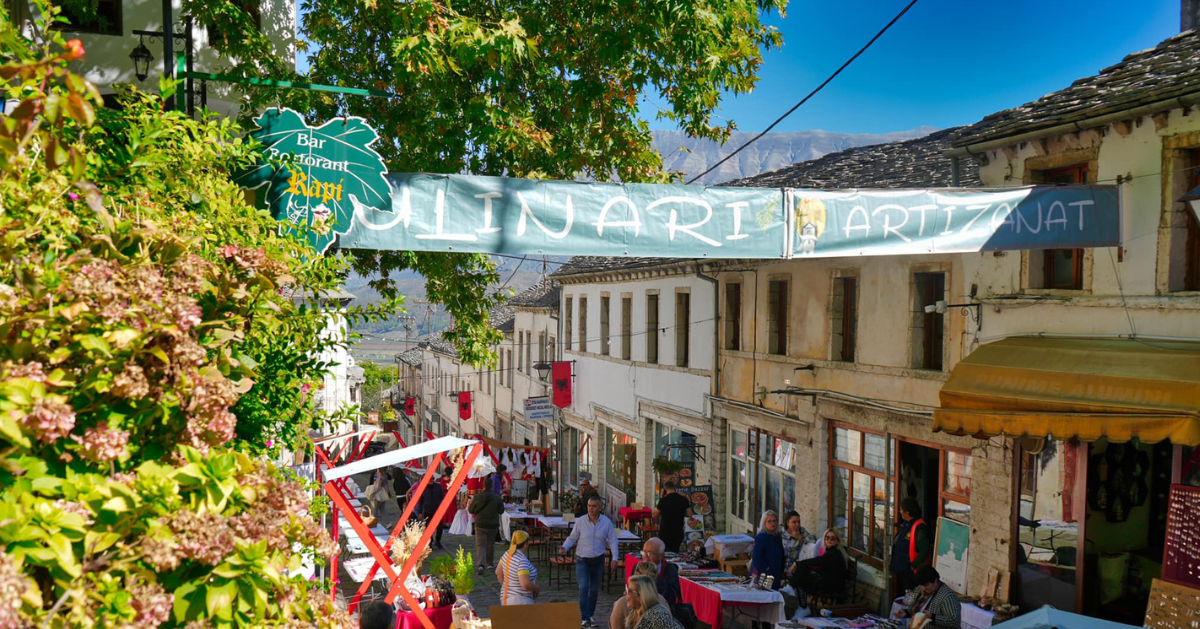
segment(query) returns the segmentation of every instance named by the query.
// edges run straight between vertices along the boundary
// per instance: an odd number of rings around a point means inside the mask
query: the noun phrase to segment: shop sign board
[[[532,397],[524,399],[524,417],[527,422],[553,421],[554,417],[554,406],[548,396],[541,396],[539,397]]]

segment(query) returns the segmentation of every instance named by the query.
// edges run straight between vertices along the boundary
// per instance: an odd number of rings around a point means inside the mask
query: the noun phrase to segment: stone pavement
[[[493,570],[488,570],[485,575],[476,574],[476,588],[466,596],[480,617],[489,618],[488,607],[500,604],[501,589]],[[538,571],[537,583],[543,588],[538,603],[578,601],[578,588],[573,576],[570,584],[564,583],[558,588],[550,582],[548,563],[534,561]],[[615,582],[608,588],[601,586],[595,618],[602,629],[606,627],[614,604],[623,594],[623,584]],[[474,538],[470,536],[454,536],[447,534],[442,537],[445,550],[434,549],[424,565],[441,556],[455,556],[460,546],[465,553],[475,554]],[[342,600],[352,597],[359,586],[343,568],[339,568],[340,584],[339,588]],[[381,524],[391,530],[401,514],[393,501],[380,518]],[[727,611],[724,626],[729,629],[743,629],[748,626],[748,622],[733,618]],[[498,540],[495,551],[497,561],[507,548],[507,544]],[[381,596],[386,590],[380,585],[375,588],[376,595]],[[696,629],[708,629],[708,625],[700,623]],[[371,596],[367,595],[362,600],[370,600]]]
[[[488,608],[501,602],[501,588],[492,569],[482,575],[476,574],[476,590],[464,596],[469,600],[479,616],[483,618],[489,617]],[[538,603],[563,602],[578,602],[578,588],[573,576],[570,584],[564,583],[556,589],[549,579],[549,565],[543,562],[534,562],[538,572],[537,582],[543,588]],[[610,588],[601,588],[594,620],[605,628],[613,606],[623,594],[623,584],[614,582]],[[434,559],[441,556],[455,556],[460,546],[465,553],[475,555],[475,544],[473,536],[454,536],[447,534],[442,539],[445,550],[434,549],[425,563],[426,567]],[[343,567],[339,569],[341,599],[350,599],[361,585],[352,579]],[[380,520],[382,525],[392,530],[400,514],[394,501],[386,509]],[[497,560],[509,548],[504,542],[498,540],[494,554]],[[381,581],[375,590],[380,596],[384,592]],[[364,595],[363,601],[369,600],[369,596]]]

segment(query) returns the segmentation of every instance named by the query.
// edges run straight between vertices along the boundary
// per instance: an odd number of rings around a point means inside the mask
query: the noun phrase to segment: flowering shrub
[[[330,321],[319,295],[339,285],[349,265],[340,255],[313,257],[302,243],[248,203],[229,177],[255,157],[231,120],[195,120],[162,109],[159,98],[129,91],[120,111],[102,109],[96,88],[66,67],[87,51],[47,26],[55,10],[43,6],[26,39],[0,10],[1,90],[16,103],[0,121],[0,629],[39,627],[350,627],[349,618],[297,572],[306,559],[317,563],[337,549],[311,516],[328,505],[312,503],[295,477],[250,456],[297,443],[322,418],[305,388],[318,386],[328,367],[317,356],[330,345],[344,341],[320,334]],[[397,305],[388,301],[374,307],[343,311],[350,322],[379,316]]]

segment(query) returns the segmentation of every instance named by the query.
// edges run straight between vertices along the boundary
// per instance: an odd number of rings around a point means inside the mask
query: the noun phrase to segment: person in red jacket
[[[900,510],[901,521],[898,526],[896,535],[893,541],[890,570],[896,576],[903,591],[908,591],[917,587],[916,571],[922,567],[932,565],[932,538],[929,527],[921,517],[921,508],[915,499],[909,497],[901,501]]]

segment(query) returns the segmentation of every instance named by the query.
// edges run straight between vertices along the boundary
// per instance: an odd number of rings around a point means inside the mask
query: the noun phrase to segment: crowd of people
[[[773,510],[763,512],[751,554],[750,569],[754,575],[764,577],[776,591],[789,585],[796,596],[786,610],[789,617],[797,607],[809,607],[808,597],[837,595],[853,575],[851,559],[839,531],[830,527],[819,539],[802,526],[798,512],[789,510],[782,518]],[[668,481],[651,515],[658,521],[660,534],[644,543],[642,557],[608,619],[608,629],[684,629],[677,616],[691,612],[682,601],[678,567],[666,559],[666,552],[680,552],[684,539],[684,522],[692,514],[691,503]],[[903,499],[889,567],[901,591],[912,591],[896,616],[916,619],[935,629],[957,628],[961,613],[957,595],[944,583],[932,565],[932,536],[915,499]],[[486,477],[466,508],[473,518],[478,574],[494,570],[504,605],[534,605],[543,591],[537,581],[537,569],[527,554],[532,540],[526,531],[514,531],[508,548],[497,562],[494,549],[499,535],[504,507],[503,468]],[[565,554],[574,553],[582,629],[600,626],[594,620],[602,577],[619,555],[617,526],[603,513],[604,500],[586,477],[581,482],[574,526],[558,552]],[[391,496],[402,511],[415,489],[402,469],[389,473],[387,469],[375,471],[367,495],[377,514],[382,514]],[[414,512],[428,527],[447,492],[452,470],[447,469],[423,493]],[[394,611],[367,604],[360,613],[362,627],[394,626]],[[458,508],[453,504],[438,525],[432,544],[442,550],[442,534]],[[805,548],[817,548],[811,557],[803,557]]]

